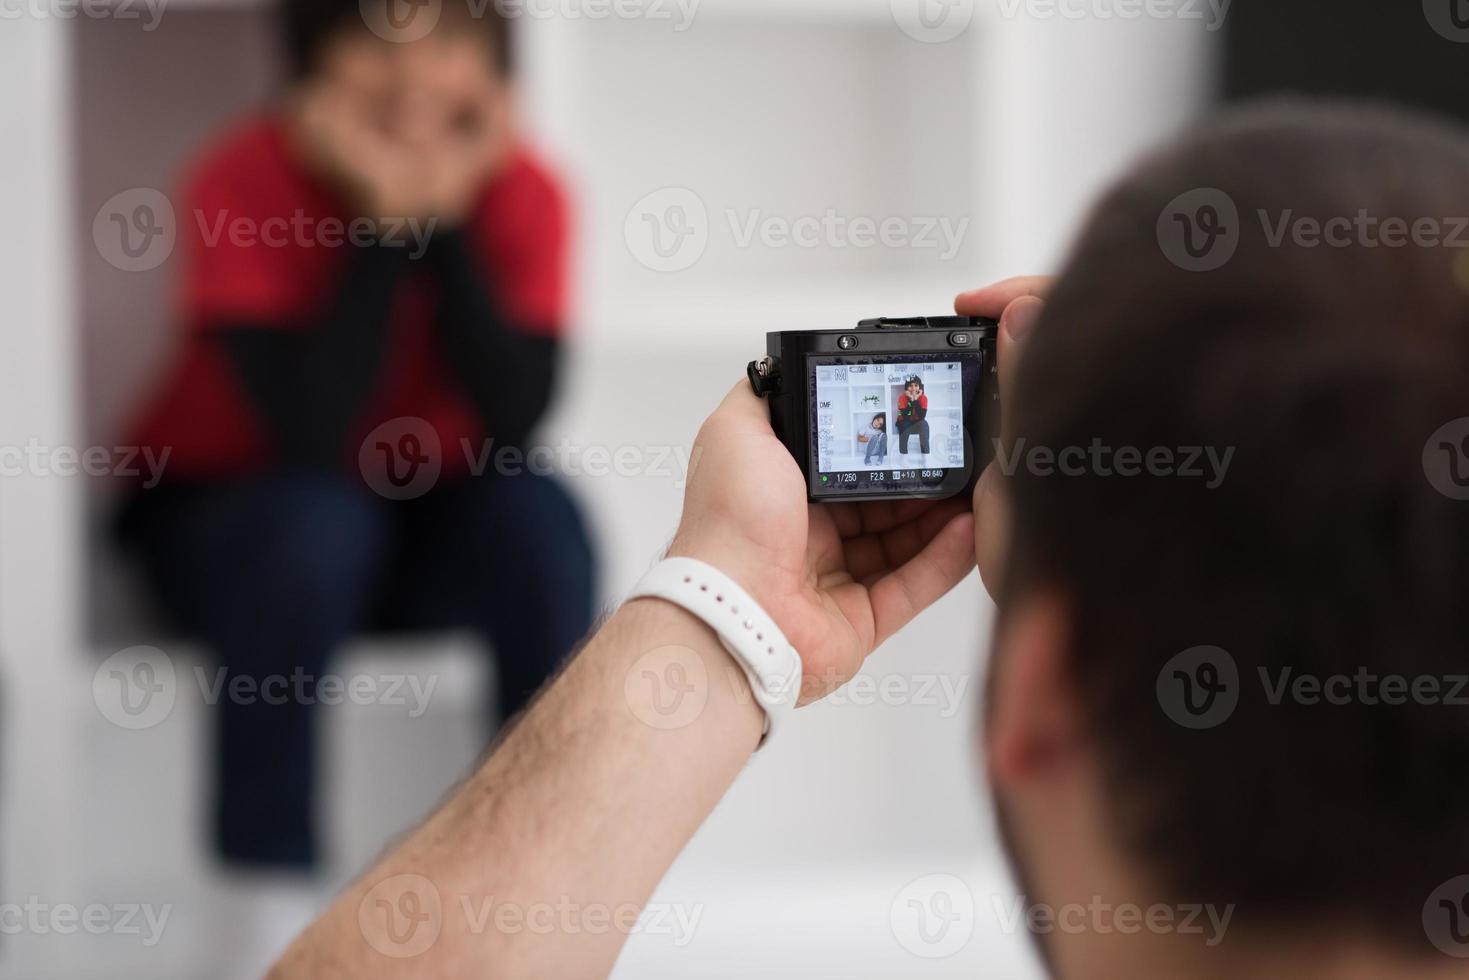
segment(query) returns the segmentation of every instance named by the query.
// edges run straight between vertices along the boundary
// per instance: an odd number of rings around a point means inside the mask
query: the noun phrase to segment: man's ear
[[[998,786],[1011,786],[1041,777],[1073,760],[1083,738],[1084,726],[1071,667],[1069,615],[1066,603],[1052,592],[1017,600],[1007,612],[995,641],[986,731],[987,757],[991,778]]]

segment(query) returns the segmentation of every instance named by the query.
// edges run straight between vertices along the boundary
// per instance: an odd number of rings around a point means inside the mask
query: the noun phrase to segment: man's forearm
[[[469,782],[397,850],[339,898],[326,915],[296,941],[271,978],[382,978],[468,976],[483,978],[555,977],[561,980],[606,976],[640,910],[674,859],[735,778],[760,740],[764,717],[739,669],[707,626],[674,605],[644,598],[621,608],[522,718]]]

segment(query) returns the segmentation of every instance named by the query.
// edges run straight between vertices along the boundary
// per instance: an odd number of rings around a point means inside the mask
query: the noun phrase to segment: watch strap
[[[690,558],[667,558],[655,565],[636,586],[629,598],[659,598],[684,608],[709,626],[746,675],[754,697],[765,712],[766,722],[761,747],[771,738],[784,715],[793,709],[799,696],[802,674],[801,658],[771,618],[734,580],[709,564]]]

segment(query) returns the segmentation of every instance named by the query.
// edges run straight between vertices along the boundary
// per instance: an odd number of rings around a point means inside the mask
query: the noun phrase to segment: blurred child
[[[565,323],[566,206],[556,182],[518,141],[513,119],[509,30],[494,6],[416,5],[408,23],[387,20],[389,0],[286,0],[283,19],[295,75],[281,103],[234,127],[195,162],[179,213],[184,264],[179,356],[137,427],[136,444],[171,450],[169,470],[159,488],[134,492],[121,518],[122,539],[141,558],[157,597],[182,627],[203,639],[231,677],[248,677],[266,691],[273,678],[321,678],[332,653],[362,631],[471,628],[497,656],[500,717],[517,712],[590,627],[593,605],[593,553],[577,507],[553,479],[494,466],[503,448],[523,446],[552,401]],[[308,881],[322,854],[314,815],[321,776],[316,749],[316,699],[287,684],[284,699],[221,697],[215,710],[213,841],[219,857],[278,910],[289,910],[280,882]],[[426,35],[411,20],[432,13],[438,22]],[[300,925],[283,911],[280,932]],[[398,478],[428,473],[421,487]]]

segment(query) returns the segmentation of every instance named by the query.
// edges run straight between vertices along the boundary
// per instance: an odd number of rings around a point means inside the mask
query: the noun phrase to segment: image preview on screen
[[[906,475],[920,470],[924,479],[936,479],[948,470],[963,468],[965,461],[963,371],[961,360],[940,358],[933,360],[896,360],[888,362],[826,364],[816,366],[815,445],[819,474],[904,474],[903,480],[918,478]],[[911,406],[907,397],[908,382],[916,377],[922,388]]]

